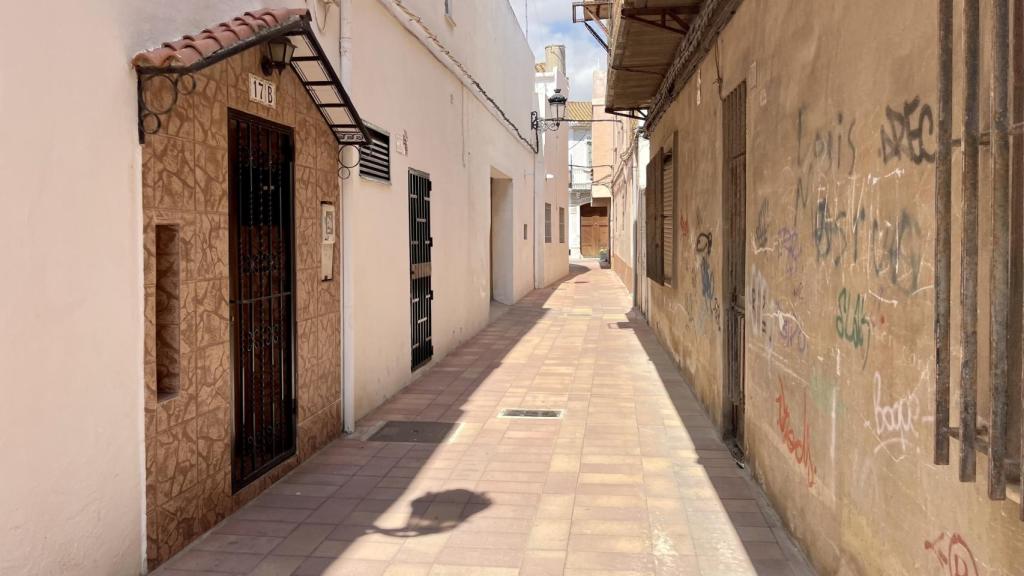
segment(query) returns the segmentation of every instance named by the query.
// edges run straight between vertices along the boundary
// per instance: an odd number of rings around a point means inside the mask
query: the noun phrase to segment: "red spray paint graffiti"
[[[784,384],[780,377],[779,384],[779,394],[776,399],[778,407],[778,426],[785,445],[790,454],[794,456],[797,463],[802,466],[806,475],[807,486],[810,488],[814,486],[816,481],[816,466],[812,459],[810,443],[810,431],[806,415],[806,392],[804,393],[803,422],[802,435],[798,438],[792,426],[790,411],[785,396]]]
[[[924,548],[933,552],[941,566],[946,569],[949,576],[978,576],[979,574],[976,562],[972,552],[961,535],[957,533],[948,536],[948,544],[944,543],[947,539],[947,535],[944,531],[934,540],[930,541],[926,540],[924,544]]]

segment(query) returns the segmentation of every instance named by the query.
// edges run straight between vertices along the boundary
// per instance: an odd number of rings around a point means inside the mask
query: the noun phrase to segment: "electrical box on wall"
[[[321,280],[326,281],[333,279],[333,255],[336,242],[336,210],[334,204],[329,202],[321,202],[321,235],[322,239],[321,248],[321,269],[320,276]]]

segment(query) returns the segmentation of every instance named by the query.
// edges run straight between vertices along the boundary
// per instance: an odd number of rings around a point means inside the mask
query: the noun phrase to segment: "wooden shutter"
[[[674,258],[675,184],[674,156],[671,152],[662,156],[661,182],[662,210],[663,282],[667,284],[672,284],[674,273]]]
[[[662,243],[663,233],[663,220],[662,215],[663,203],[661,191],[662,185],[662,149],[652,153],[650,162],[647,167],[647,185],[645,193],[645,217],[647,248],[647,261],[646,265],[647,277],[660,284],[664,282],[663,253]]]

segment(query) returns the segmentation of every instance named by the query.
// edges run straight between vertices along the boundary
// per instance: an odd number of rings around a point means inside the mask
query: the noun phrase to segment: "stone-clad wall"
[[[259,48],[249,50],[195,74],[195,91],[180,97],[173,113],[163,118],[160,132],[146,137],[143,152],[144,267],[146,312],[145,365],[146,486],[148,553],[150,566],[158,565],[340,433],[340,245],[334,245],[334,281],[320,281],[319,202],[331,200],[340,211],[337,146],[324,121],[290,69],[273,78],[279,88],[276,110],[248,101],[248,73],[259,75]],[[298,422],[297,455],[236,494],[231,494],[232,379],[229,325],[229,248],[227,123],[229,107],[295,128],[295,283]],[[157,329],[155,253],[155,225],[178,224],[180,237],[180,323]],[[157,401],[156,339],[180,352],[180,390],[175,397]],[[168,95],[168,84],[156,79],[147,86],[147,97],[155,102]]]

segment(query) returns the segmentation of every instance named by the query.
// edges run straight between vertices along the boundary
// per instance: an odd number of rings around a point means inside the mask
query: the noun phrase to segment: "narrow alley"
[[[632,315],[630,296],[613,271],[574,263],[569,276],[549,288],[537,290],[499,315],[477,337],[446,356],[395,397],[358,422],[356,433],[334,441],[169,561],[155,573],[164,576],[207,574],[326,575],[665,575],[811,574],[758,488],[734,461],[675,365],[646,323]],[[420,437],[419,442],[377,441],[388,421],[419,422]],[[504,409],[562,411],[558,418],[501,417]]]

